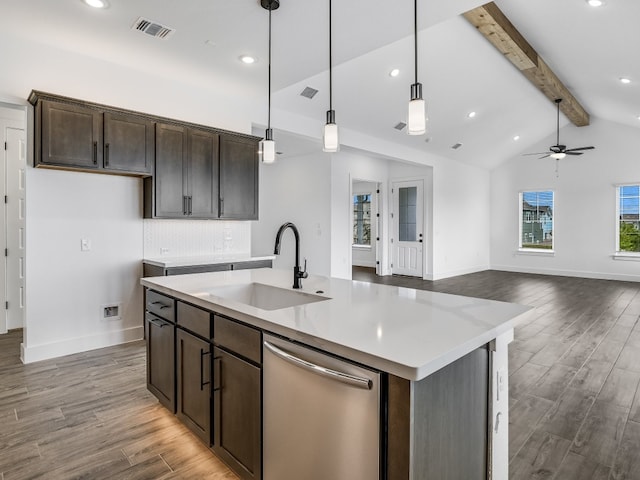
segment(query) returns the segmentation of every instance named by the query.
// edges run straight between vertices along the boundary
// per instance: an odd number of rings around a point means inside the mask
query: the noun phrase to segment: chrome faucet
[[[295,225],[290,222],[285,222],[279,229],[276,236],[274,251],[274,255],[280,255],[280,250],[281,238],[285,230],[290,227],[293,232],[295,237],[296,248],[295,257],[293,289],[299,289],[302,287],[301,282],[301,278],[307,278],[308,274],[306,270],[306,258],[304,264],[304,271],[300,267],[300,238],[299,233]]]

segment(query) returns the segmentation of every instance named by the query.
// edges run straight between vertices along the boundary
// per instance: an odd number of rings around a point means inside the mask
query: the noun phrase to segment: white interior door
[[[7,254],[5,258],[6,264],[6,307],[7,329],[23,328],[24,310],[25,264],[25,194],[26,146],[25,130],[16,128],[6,128],[6,147],[5,177],[6,181],[5,194],[6,242]]]
[[[392,258],[392,273],[419,277],[423,277],[423,250],[424,196],[424,182],[420,180],[395,182],[392,185],[393,207],[392,217],[393,223],[393,232],[391,240]]]

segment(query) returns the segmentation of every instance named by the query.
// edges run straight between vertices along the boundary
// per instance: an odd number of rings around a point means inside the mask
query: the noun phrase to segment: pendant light
[[[271,14],[272,10],[278,9],[280,5],[279,0],[261,0],[261,6],[269,11],[268,38],[268,122],[265,137],[260,143],[260,151],[263,163],[275,163],[275,143],[273,139],[273,133],[270,122],[271,116]]]
[[[414,0],[414,61],[415,83],[411,85],[411,100],[408,109],[408,118],[407,122],[408,126],[407,133],[410,135],[423,135],[426,131],[426,113],[425,102],[422,97],[422,84],[418,82],[418,40],[417,17],[417,0]]]
[[[332,105],[332,0],[329,0],[329,109],[326,114],[326,123],[324,127],[323,138],[323,152],[339,152],[339,142],[338,127],[335,121],[335,112]]]

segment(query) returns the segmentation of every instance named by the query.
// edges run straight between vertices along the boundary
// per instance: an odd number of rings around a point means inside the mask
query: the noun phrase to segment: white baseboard
[[[377,266],[376,265],[375,261],[361,261],[363,260],[355,261],[355,259],[352,263],[353,266],[362,267],[374,268]]]
[[[26,364],[59,357],[72,354],[121,344],[143,339],[144,330],[142,326],[138,326],[121,330],[111,331],[89,336],[73,338],[53,343],[29,346],[21,345],[21,361]]]
[[[474,273],[485,271],[491,268],[487,265],[479,265],[463,269],[448,271],[430,275],[433,278],[424,278],[431,280],[439,280],[452,277]]]
[[[607,280],[611,280],[635,282],[640,282],[640,274],[636,275],[613,273],[592,272],[586,271],[579,271],[552,269],[535,268],[525,267],[518,267],[503,265],[493,265],[489,268],[492,270],[546,275],[563,276],[585,278]]]

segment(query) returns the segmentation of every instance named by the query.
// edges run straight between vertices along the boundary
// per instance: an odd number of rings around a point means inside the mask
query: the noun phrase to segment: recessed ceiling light
[[[600,0],[587,0],[587,2],[590,6],[595,7],[599,7],[604,5],[604,1]]]
[[[239,57],[239,58],[242,63],[249,65],[254,63],[258,60],[254,57],[249,55],[243,55]]]
[[[467,116],[469,118],[474,118],[476,116],[476,112],[474,111],[470,112],[469,112]]]
[[[632,80],[626,77],[622,77],[619,79],[621,83],[626,84],[630,84]]]
[[[87,5],[92,7],[95,8],[103,9],[108,7],[109,3],[105,0],[83,0],[83,2]]]
[[[395,68],[389,72],[389,75],[392,77],[397,77],[399,75],[400,71],[399,69]]]
[[[518,141],[520,138],[520,136],[519,135],[515,135],[513,138],[514,141]]]

